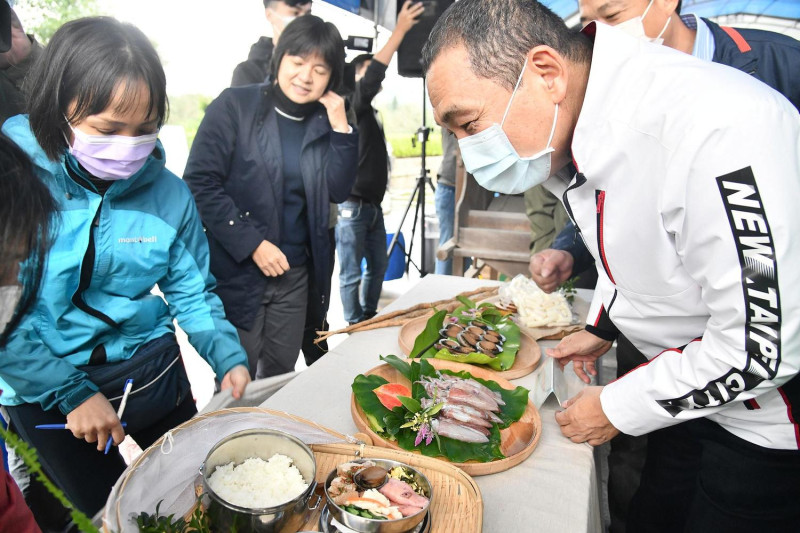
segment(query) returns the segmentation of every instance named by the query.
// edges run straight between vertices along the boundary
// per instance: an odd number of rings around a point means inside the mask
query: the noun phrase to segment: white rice
[[[233,462],[217,467],[208,480],[210,488],[221,498],[227,502],[240,507],[255,509],[273,507],[292,500],[307,489],[308,485],[290,457],[276,453],[266,461],[260,458],[249,458],[236,467]]]

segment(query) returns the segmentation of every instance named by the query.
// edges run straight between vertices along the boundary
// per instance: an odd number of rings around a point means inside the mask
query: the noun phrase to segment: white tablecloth
[[[484,498],[483,531],[488,533],[525,532],[547,533],[601,532],[597,477],[593,449],[587,444],[574,444],[562,436],[554,417],[557,405],[551,397],[542,408],[543,432],[537,448],[526,461],[507,471],[475,478]],[[358,432],[350,413],[351,384],[355,376],[380,364],[379,355],[401,354],[398,342],[398,326],[355,334],[302,373],[261,405],[304,417],[346,434]],[[418,303],[447,298],[494,282],[447,276],[430,275],[382,311],[387,312],[409,307]],[[566,374],[572,396],[582,385],[568,368]],[[532,389],[536,373],[513,381],[515,385]],[[543,342],[542,346],[554,346],[556,342]]]

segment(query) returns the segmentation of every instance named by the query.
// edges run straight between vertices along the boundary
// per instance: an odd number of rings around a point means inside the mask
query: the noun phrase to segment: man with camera
[[[273,37],[262,37],[252,46],[247,60],[241,63],[235,68],[231,83],[232,87],[264,82],[270,71],[270,64],[275,46],[285,26],[297,17],[310,13],[312,5],[312,0],[263,0],[266,18],[273,30]]]
[[[376,314],[387,263],[386,248],[386,234],[381,206],[388,182],[388,157],[383,129],[371,100],[380,92],[388,64],[407,33],[417,22],[424,9],[422,3],[407,0],[398,14],[396,26],[385,45],[375,55],[363,54],[355,58],[352,63],[355,69],[356,83],[355,90],[350,97],[350,104],[355,113],[359,132],[359,156],[358,177],[348,199],[338,206],[339,219],[336,228],[336,247],[340,263],[340,291],[345,318],[351,324],[366,320]],[[361,266],[362,257],[366,259],[366,268],[362,277]]]

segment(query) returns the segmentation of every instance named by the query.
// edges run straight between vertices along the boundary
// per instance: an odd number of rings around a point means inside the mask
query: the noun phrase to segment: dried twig
[[[438,301],[421,303],[406,309],[377,316],[365,321],[335,331],[317,331],[318,337],[314,342],[316,344],[334,335],[396,326],[403,325],[412,319],[429,314],[433,308],[447,308],[449,313],[460,305],[456,297]],[[497,292],[498,287],[485,287],[457,295],[469,298],[477,296],[481,299],[488,298]]]

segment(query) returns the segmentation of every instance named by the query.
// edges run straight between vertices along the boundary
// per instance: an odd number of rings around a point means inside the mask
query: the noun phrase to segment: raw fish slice
[[[397,506],[412,506],[422,508],[428,504],[428,499],[416,493],[410,485],[398,479],[390,477],[387,483],[377,490]]]
[[[446,405],[442,408],[441,412],[444,417],[461,423],[467,423],[472,425],[481,426],[488,428],[492,428],[492,423],[481,416],[475,416],[467,412],[458,406],[452,405]]]
[[[420,512],[423,508],[407,505],[399,506],[398,509],[403,516],[405,517],[414,515]]]
[[[488,428],[481,426],[474,425],[467,423],[459,423],[462,425],[468,428],[474,429],[474,430],[478,431],[484,435],[488,437],[490,435],[490,431]]]
[[[463,442],[476,443],[484,443],[489,442],[488,437],[475,429],[440,418],[441,419],[434,419],[432,424],[434,432],[441,436],[452,438]]]
[[[456,407],[461,410],[475,417],[479,418],[488,419],[489,412],[487,411],[476,408],[468,404],[456,402],[449,398],[445,405]]]
[[[499,392],[494,391],[477,381],[472,379],[465,380],[461,380],[462,383],[468,387],[475,389],[475,390],[492,398],[500,405],[505,405],[505,403],[502,399],[502,397]]]
[[[453,387],[448,393],[447,399],[456,402],[463,403],[482,410],[489,411],[500,411],[498,404],[493,400],[477,394],[470,390],[464,390],[460,388]]]
[[[474,395],[486,400],[486,401],[494,404],[498,404],[491,390],[481,386],[480,387],[476,387],[477,382],[465,380],[457,383],[452,386],[450,390],[460,390],[471,393]]]
[[[493,412],[487,410],[486,414],[488,418],[490,421],[498,424],[502,424],[503,420]]]

